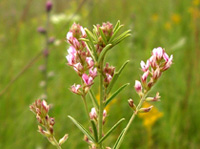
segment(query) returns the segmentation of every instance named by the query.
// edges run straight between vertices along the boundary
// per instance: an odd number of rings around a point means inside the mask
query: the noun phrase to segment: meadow
[[[155,108],[150,115],[139,115],[134,121],[121,147],[123,149],[154,149],[158,148],[183,149],[196,149],[200,148],[200,118],[199,120],[200,106],[200,0],[177,0],[173,1],[169,0],[162,1],[158,0],[148,0],[144,1],[134,0],[118,0],[114,1],[108,0],[58,0],[60,1],[53,0],[53,9],[51,13],[49,31],[49,36],[55,37],[55,42],[50,47],[48,59],[48,66],[47,101],[53,105],[50,114],[54,117],[56,122],[55,127],[56,137],[61,137],[67,132],[69,135],[69,139],[63,146],[63,148],[77,149],[87,148],[87,144],[83,140],[83,135],[71,121],[67,116],[71,115],[77,119],[86,127],[88,124],[86,115],[82,115],[85,111],[81,99],[69,90],[70,86],[79,81],[79,79],[75,73],[67,64],[66,58],[68,45],[65,37],[70,27],[74,22],[79,23],[84,27],[91,29],[93,24],[101,24],[108,21],[115,24],[119,19],[124,26],[122,30],[131,29],[131,36],[126,39],[109,52],[107,60],[118,69],[128,58],[130,62],[125,69],[117,83],[116,88],[128,82],[132,83],[123,92],[118,95],[111,106],[107,109],[109,118],[105,126],[106,130],[112,126],[116,121],[123,117],[126,119],[114,132],[105,143],[112,145],[132,114],[127,102],[128,98],[133,98],[137,104],[138,98],[134,90],[134,86],[135,80],[140,78],[140,60],[146,61],[151,54],[151,50],[156,47],[161,47],[165,48],[166,52],[174,55],[173,65],[161,78],[150,94],[154,94],[159,90],[161,97],[161,102],[153,103]],[[40,69],[45,62],[42,51],[45,47],[45,39],[37,31],[38,26],[45,26],[46,17],[45,14],[45,0],[38,1],[28,0],[15,1],[11,0],[0,0],[0,65],[0,148],[4,149],[19,148],[53,149],[54,147],[42,136],[37,131],[37,122],[34,116],[29,109],[29,105],[44,94],[44,90],[42,84],[44,79]],[[99,93],[98,86],[93,86],[97,98]],[[88,98],[89,108],[91,105]],[[10,81],[10,85],[6,88]]]

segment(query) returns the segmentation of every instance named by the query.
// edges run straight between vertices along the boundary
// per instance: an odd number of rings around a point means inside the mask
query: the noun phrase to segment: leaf
[[[98,110],[99,109],[99,105],[95,96],[92,90],[90,88],[89,93],[90,97],[93,103],[93,106]]]
[[[112,149],[117,149],[122,136],[125,131],[125,127],[120,134],[115,144]]]
[[[125,67],[129,62],[129,60],[127,60],[121,67],[118,72],[115,73],[107,89],[107,94],[109,94],[113,86],[118,78]]]
[[[107,101],[105,103],[105,107],[119,94],[124,88],[130,84],[131,83],[126,83],[128,84],[125,84],[122,86],[115,92],[111,95],[109,99],[107,99]]]
[[[116,36],[119,31],[123,26],[124,25],[120,25],[116,30],[116,31],[113,32],[113,34],[110,39],[109,42],[113,42],[112,41]]]
[[[120,20],[118,20],[113,30],[113,32],[115,32],[117,28],[118,28],[120,24]]]
[[[79,40],[87,42],[89,42],[89,40],[85,38],[79,38]]]
[[[91,120],[91,122],[94,134],[95,140],[97,143],[98,141],[98,134],[96,126],[93,120]]]
[[[105,55],[111,47],[112,45],[113,44],[109,44],[105,47],[104,47],[100,54],[98,59],[98,63],[103,59]]]
[[[72,121],[84,134],[93,142],[95,142],[95,140],[91,135],[88,130],[87,130],[77,121],[72,117],[70,116],[68,116]]]
[[[106,46],[107,44],[107,40],[101,28],[99,26],[99,30],[102,38],[105,44]]]
[[[112,42],[113,45],[115,45],[123,40],[127,37],[131,35],[130,33],[131,31],[132,30],[128,30],[124,32],[120,35],[114,40]]]
[[[113,130],[114,132],[114,130],[121,122],[125,120],[125,118],[120,119],[108,132],[104,135],[105,136],[101,138],[98,143],[100,143],[106,139],[112,132]]]
[[[89,45],[90,45],[91,49],[93,52],[94,55],[96,51],[95,52],[95,48],[94,45],[93,40],[95,40],[95,38],[93,34],[87,29],[85,29],[87,36],[89,40],[90,41],[86,43]],[[96,55],[95,54],[95,56],[96,56]]]
[[[95,56],[93,50],[92,52],[92,47],[87,43],[89,42],[85,42],[86,46],[87,46],[91,56],[96,63],[97,59],[96,54]]]

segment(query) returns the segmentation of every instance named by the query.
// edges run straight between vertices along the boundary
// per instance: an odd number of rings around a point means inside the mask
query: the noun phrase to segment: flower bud
[[[147,108],[143,108],[139,109],[139,112],[144,113],[146,113],[150,111],[153,107],[154,106],[151,106]]]
[[[77,84],[79,85],[75,85],[75,84],[71,86],[71,91],[76,94],[80,94],[81,93],[79,89],[81,88],[81,85]]]
[[[46,29],[45,28],[40,26],[40,27],[37,28],[37,31],[42,34],[45,34],[46,33]]]
[[[131,99],[129,99],[128,102],[130,107],[135,111],[136,109],[136,105],[135,105],[133,100]]]
[[[65,144],[65,142],[68,138],[68,134],[65,134],[59,141],[59,146],[61,146],[64,142]]]
[[[145,72],[144,73],[141,78],[142,83],[145,84],[148,76],[149,74],[149,70],[148,70]]]
[[[157,92],[155,97],[148,97],[147,96],[146,101],[152,101],[152,102],[156,101],[160,101],[160,99],[159,92]]]
[[[52,37],[49,38],[48,41],[49,44],[54,43],[55,39],[56,38],[52,36]]]
[[[52,2],[49,0],[46,2],[46,11],[49,12],[51,11],[53,3],[52,5]]]
[[[54,126],[55,123],[55,119],[51,117],[49,120],[49,124],[52,126]]]
[[[42,107],[46,114],[47,112],[48,114],[49,109],[49,105],[47,105],[47,103],[44,99],[42,102]]]
[[[95,109],[94,106],[91,110],[91,112],[89,114],[90,118],[93,119],[97,119],[97,114]]]
[[[140,82],[141,81],[136,80],[135,82],[135,86],[134,86],[136,91],[140,96],[142,92],[142,86]]]

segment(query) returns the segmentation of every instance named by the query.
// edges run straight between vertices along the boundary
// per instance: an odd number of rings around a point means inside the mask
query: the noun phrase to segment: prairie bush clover
[[[39,132],[46,137],[49,141],[51,143],[57,147],[57,148],[61,148],[60,146],[67,140],[68,136],[68,134],[64,134],[66,135],[62,138],[61,138],[59,142],[55,139],[54,135],[54,131],[53,127],[55,123],[55,119],[49,116],[48,114],[50,107],[45,100],[43,100],[37,99],[31,106],[30,104],[30,109],[36,116],[36,118],[39,123],[38,128],[38,132]]]
[[[118,44],[130,35],[130,29],[120,34],[120,29],[124,26],[118,21],[115,26],[108,22],[101,25],[93,25],[92,31],[78,24],[74,23],[66,35],[66,40],[69,45],[67,50],[68,54],[66,57],[67,63],[75,72],[80,79],[80,82],[71,86],[70,91],[75,94],[81,97],[85,109],[89,124],[89,126],[85,127],[72,116],[68,116],[71,121],[77,126],[84,135],[84,140],[88,145],[90,149],[101,149],[106,148],[119,149],[130,126],[135,117],[139,113],[147,113],[153,109],[152,105],[143,107],[143,102],[153,102],[160,101],[160,96],[158,91],[154,97],[148,96],[149,92],[161,76],[163,72],[170,68],[172,64],[173,56],[168,56],[164,49],[160,47],[153,49],[151,57],[145,62],[141,60],[141,69],[143,73],[139,79],[135,81],[134,87],[140,101],[137,106],[132,99],[127,100],[132,111],[132,115],[126,126],[122,131],[115,143],[111,148],[104,144],[104,142],[112,133],[125,119],[123,118],[119,120],[106,132],[105,132],[104,128],[108,113],[108,107],[116,101],[116,96],[124,90],[130,83],[126,83],[119,87],[116,91],[112,92],[113,87],[129,61],[127,61],[118,69],[117,69],[104,59],[114,46]],[[53,130],[54,119],[49,118],[48,114],[49,108],[45,101],[38,100],[29,108],[36,114],[37,119],[40,124],[39,131],[47,137],[53,145],[61,148],[59,142],[64,142],[69,137],[66,135],[58,142],[56,141],[50,128]],[[93,88],[96,84],[99,89],[99,98],[95,97],[95,93],[93,92]],[[95,79],[99,79],[98,84],[96,83]],[[47,128],[44,131],[42,127]],[[110,115],[113,111],[109,111]],[[87,100],[88,97],[92,100]],[[49,137],[53,138],[55,139],[49,139]]]

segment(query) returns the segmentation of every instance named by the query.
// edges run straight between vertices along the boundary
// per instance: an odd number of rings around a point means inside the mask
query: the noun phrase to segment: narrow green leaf
[[[131,35],[130,34],[131,30],[128,30],[124,32],[116,38],[114,38],[116,39],[111,42],[114,44],[116,44],[120,42],[127,37]]]
[[[112,36],[111,37],[109,41],[109,43],[112,42],[112,41],[116,36],[119,31],[123,26],[124,25],[120,25],[116,30],[117,31],[114,31]]]
[[[104,47],[100,54],[98,59],[98,63],[102,60],[105,55],[112,46],[112,44],[109,44],[105,47]]]
[[[100,143],[106,139],[112,132],[121,122],[125,120],[125,118],[120,119],[108,132],[104,135],[105,136],[101,138],[98,143]]]
[[[109,94],[113,86],[118,78],[125,67],[129,62],[129,60],[127,60],[121,67],[118,72],[115,73],[107,89],[107,94]]]
[[[87,36],[90,42],[87,43],[91,46],[92,49],[90,49],[94,52],[92,53],[95,53],[94,41],[95,39],[94,35],[87,29],[85,29]]]
[[[97,57],[95,56],[91,46],[89,46],[91,45],[87,43],[89,42],[85,42],[86,46],[87,46],[91,56],[95,62],[97,61]]]
[[[126,129],[123,129],[118,138],[116,141],[116,142],[112,149],[117,149],[122,136],[125,130]]]
[[[101,28],[99,26],[99,30],[102,38],[105,44],[106,46],[107,44],[107,40]]]
[[[91,135],[89,132],[90,131],[88,131],[77,121],[72,117],[70,116],[68,116],[72,121],[84,134],[93,142],[95,142],[95,140]]]
[[[105,107],[119,94],[124,88],[130,84],[131,83],[126,83],[128,84],[125,84],[122,86],[115,92],[111,95],[109,99],[107,99],[107,101],[105,103]]]
[[[91,122],[93,130],[95,141],[98,142],[98,134],[96,126],[93,120],[91,120]]]
[[[93,34],[95,38],[95,42],[99,42],[98,41],[97,28],[94,24],[93,27],[94,27],[93,30]]]
[[[87,42],[89,42],[89,40],[85,38],[79,38],[79,40]]]
[[[97,111],[99,109],[99,105],[95,96],[92,90],[90,88],[89,93],[90,97],[92,101],[93,105],[96,109]]]
[[[120,20],[118,20],[113,30],[114,33],[116,30],[120,25]]]

